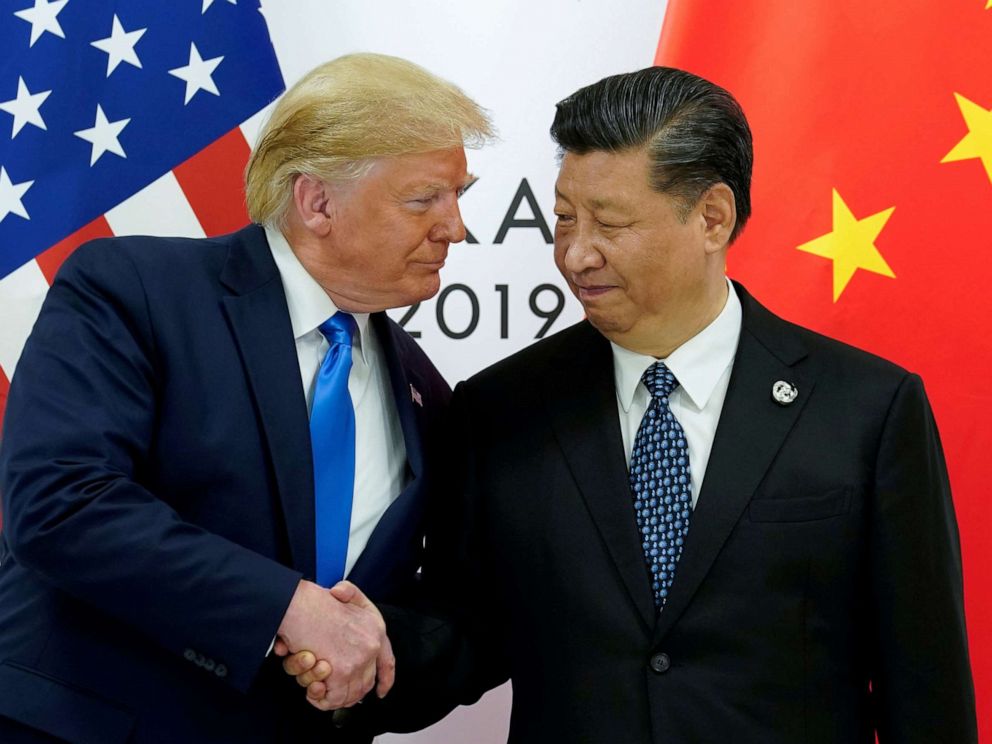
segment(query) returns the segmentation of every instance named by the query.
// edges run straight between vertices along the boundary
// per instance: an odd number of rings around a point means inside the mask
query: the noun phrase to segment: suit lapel
[[[409,520],[414,519],[422,503],[423,471],[424,466],[422,417],[424,405],[432,405],[437,402],[421,397],[420,405],[414,404],[414,391],[419,397],[427,388],[414,370],[404,363],[401,348],[394,334],[403,332],[391,324],[384,313],[375,313],[371,318],[387,366],[393,398],[403,434],[410,479],[400,494],[383,514],[348,576],[350,580],[374,594],[384,568],[396,560],[396,551],[406,547],[397,544],[397,538],[409,525]]]
[[[561,357],[553,360],[552,374],[543,375],[546,387],[544,396],[555,433],[580,492],[625,585],[647,628],[653,628],[655,613],[645,560],[641,548],[630,491],[619,423],[611,349],[608,342],[585,322],[577,328],[578,338]]]
[[[233,293],[223,298],[223,306],[240,352],[251,391],[254,397],[269,453],[288,535],[293,567],[312,580],[315,569],[313,471],[306,403],[302,388],[294,338],[282,284],[262,229],[254,226],[237,233],[220,280]]]
[[[671,629],[690,602],[737,522],[801,412],[813,388],[813,380],[805,378],[794,365],[805,356],[805,350],[798,338],[785,323],[771,314],[750,297],[742,287],[735,285],[743,307],[742,331],[727,393],[688,537],[665,608],[659,617],[655,635],[657,641]],[[773,383],[783,379],[798,388],[799,396],[791,405],[781,406],[771,396]]]
[[[402,357],[401,348],[394,334],[404,332],[389,322],[385,313],[376,313],[372,319],[387,365],[391,387],[406,446],[408,463],[416,480],[422,474],[423,464],[422,435],[420,416],[423,404],[422,397],[419,405],[414,402],[414,394],[418,395],[426,389],[424,383]]]

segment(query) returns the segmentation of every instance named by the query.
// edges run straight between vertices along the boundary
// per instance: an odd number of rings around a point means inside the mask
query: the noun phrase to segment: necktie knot
[[[338,311],[318,327],[320,331],[331,345],[340,345],[351,346],[352,339],[357,329],[356,321],[352,315]]]
[[[653,398],[665,400],[678,385],[678,381],[674,375],[667,367],[664,363],[659,361],[651,365],[644,373],[641,379]]]

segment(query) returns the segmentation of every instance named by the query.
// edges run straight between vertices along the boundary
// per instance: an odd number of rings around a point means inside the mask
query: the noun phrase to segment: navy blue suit
[[[635,516],[617,410],[613,355],[603,336],[585,320],[484,370],[456,388],[452,405],[452,486],[432,519],[423,578],[463,627],[389,608],[383,609],[397,659],[397,684],[369,724],[402,731],[424,725],[509,677],[513,684],[511,744],[874,744],[922,744],[977,743],[975,703],[966,639],[958,532],[937,429],[920,378],[890,363],[786,322],[769,312],[737,285],[744,312],[739,344],[698,503],[664,610],[657,613]],[[771,391],[778,380],[792,382],[800,394],[790,406],[777,403]],[[369,704],[355,711],[368,718]]]
[[[46,741],[49,734],[71,742],[267,742],[316,733],[343,742],[351,737],[306,704],[301,690],[266,653],[300,578],[314,578],[314,497],[307,411],[283,286],[261,228],[253,226],[231,235],[207,240],[128,238],[96,241],[79,249],[61,269],[24,351],[11,387],[0,458],[4,524],[0,552],[0,740]],[[383,347],[407,450],[409,484],[384,515],[349,577],[374,599],[400,600],[412,589],[421,557],[423,500],[432,478],[440,421],[451,391],[420,348],[382,312],[371,319]],[[422,405],[412,402],[411,386],[420,393]]]

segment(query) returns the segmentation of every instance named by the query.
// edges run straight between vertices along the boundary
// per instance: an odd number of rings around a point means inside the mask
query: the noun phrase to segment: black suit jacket
[[[19,363],[10,392],[0,456],[4,524],[0,552],[0,742],[34,729],[75,743],[156,742],[261,742],[351,738],[305,702],[302,692],[266,651],[300,578],[314,577],[314,507],[308,418],[283,285],[261,228],[252,226],[229,236],[206,240],[128,238],[99,241],[80,248],[60,270]],[[451,391],[417,345],[383,313],[371,317],[388,365],[408,457],[408,485],[383,516],[349,577],[375,599],[399,598],[412,589],[421,557],[424,498],[436,471],[439,425]]]
[[[453,699],[466,703],[509,676],[513,685],[511,742],[810,744],[871,744],[876,729],[881,743],[974,743],[977,734],[963,610],[958,534],[937,430],[919,378],[885,361],[788,323],[772,315],[737,286],[743,305],[743,328],[721,417],[683,555],[664,612],[656,616],[627,480],[609,343],[585,321],[494,366],[457,387],[452,407],[464,470],[437,514],[438,531],[428,537],[427,578],[462,618],[461,637],[442,621],[390,611],[387,623],[399,654],[392,726],[420,726],[443,712]],[[770,391],[779,379],[794,384],[799,396],[790,406],[777,404]]]

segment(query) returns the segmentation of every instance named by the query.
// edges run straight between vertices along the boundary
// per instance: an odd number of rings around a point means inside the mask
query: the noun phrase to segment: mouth
[[[595,300],[604,296],[616,288],[614,285],[584,285],[574,284],[579,299],[583,302]]]
[[[441,270],[444,266],[446,262],[446,259],[441,259],[436,261],[421,261],[411,262],[413,266],[415,266],[431,272],[436,272]]]
[[[439,272],[445,265],[448,253],[448,243],[439,244],[435,243],[432,251],[423,251],[423,259],[419,259],[410,261],[410,265],[419,268],[428,272]],[[430,253],[435,253],[433,260],[423,260],[431,258]],[[439,248],[441,252],[437,252]]]

